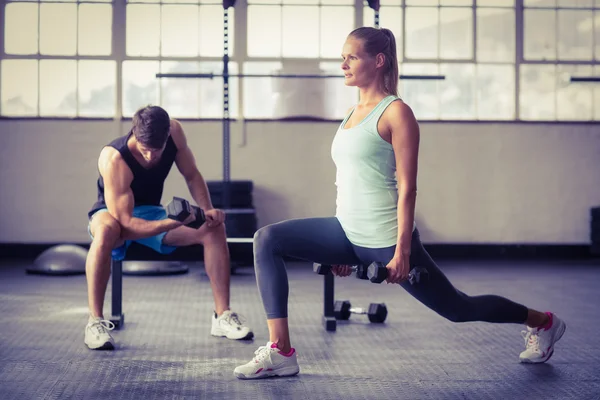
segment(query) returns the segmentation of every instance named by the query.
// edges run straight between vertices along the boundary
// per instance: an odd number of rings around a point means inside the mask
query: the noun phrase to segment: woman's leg
[[[266,313],[270,339],[268,345],[259,349],[252,361],[235,369],[235,376],[242,379],[250,379],[271,376],[283,376],[296,374],[299,370],[294,349],[291,345],[288,324],[288,301],[289,287],[284,258],[289,257],[325,264],[343,264],[352,265],[360,263],[337,218],[309,218],[289,220],[267,226],[257,231],[254,237],[254,260],[257,283],[262,302]]]
[[[291,347],[287,325],[288,309],[287,311],[289,287],[284,258],[291,257],[318,263],[343,264],[355,264],[360,261],[356,256],[352,246],[336,218],[311,218],[289,220],[267,226],[259,230],[254,236],[254,260],[257,283],[268,321],[271,342],[276,343],[283,352],[289,351]]]
[[[490,295],[469,296],[454,287],[425,250],[420,240],[419,233],[415,228],[412,237],[410,265],[411,270],[416,267],[426,268],[429,278],[413,285],[405,281],[400,285],[414,297],[422,303],[440,315],[454,322],[484,321],[494,323],[515,323],[529,325],[527,350],[520,355],[522,362],[544,362],[552,355],[554,343],[561,337],[565,329],[565,323],[550,313],[545,313],[531,309],[500,296]],[[382,249],[372,249],[354,248],[357,254],[365,263],[369,258],[373,261],[388,262],[393,256],[395,248],[393,247]]]

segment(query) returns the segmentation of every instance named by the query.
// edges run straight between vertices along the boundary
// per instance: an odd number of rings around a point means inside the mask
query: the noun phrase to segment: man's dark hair
[[[162,108],[158,106],[146,106],[137,110],[133,117],[133,131],[136,138],[142,145],[150,149],[159,149],[163,147],[168,138],[170,130],[170,118],[167,112]]]

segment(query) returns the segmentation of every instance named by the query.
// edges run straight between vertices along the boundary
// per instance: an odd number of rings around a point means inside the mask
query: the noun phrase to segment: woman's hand
[[[389,283],[400,283],[406,281],[408,278],[410,270],[410,254],[396,254],[385,267],[388,269],[388,275],[386,281]]]

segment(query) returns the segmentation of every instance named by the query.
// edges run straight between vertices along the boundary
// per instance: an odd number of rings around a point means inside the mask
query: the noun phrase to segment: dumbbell
[[[380,283],[387,279],[388,270],[384,263],[379,262],[375,262],[368,266],[367,271],[367,277],[371,282],[376,283]],[[428,281],[429,277],[429,273],[425,268],[421,267],[414,267],[409,273],[408,281],[412,286],[416,283],[420,283],[422,281]]]
[[[196,229],[198,229],[204,224],[205,220],[205,216],[203,210],[199,207],[192,205],[186,200],[182,198],[177,197],[173,197],[173,200],[167,205],[166,210],[168,218],[176,220],[182,222],[186,220],[192,213],[195,215],[195,220],[185,225],[186,226]]]
[[[332,266],[324,264],[314,263],[313,268],[314,272],[320,275],[326,275],[331,273]],[[363,265],[357,265],[351,267],[352,271],[356,272],[356,278],[366,280],[368,279],[367,274],[367,266]]]
[[[344,300],[346,301],[336,301],[334,304],[334,315],[337,320],[348,320],[351,314],[367,315],[370,322],[373,323],[383,323],[387,316],[387,306],[383,303],[371,303],[367,309],[361,308],[352,308],[350,301]]]

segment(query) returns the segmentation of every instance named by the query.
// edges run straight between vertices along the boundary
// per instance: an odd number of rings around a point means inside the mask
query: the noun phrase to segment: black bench
[[[124,326],[124,315],[122,305],[123,279],[123,261],[200,261],[203,257],[203,246],[199,245],[187,246],[178,248],[172,253],[168,255],[160,254],[149,248],[133,242],[127,251],[125,259],[121,261],[111,260],[112,281],[111,314],[109,319],[115,326],[117,330]],[[227,238],[228,244],[253,244],[253,238]]]

